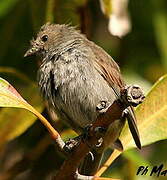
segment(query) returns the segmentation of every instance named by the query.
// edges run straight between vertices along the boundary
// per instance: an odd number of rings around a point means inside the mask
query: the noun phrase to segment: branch
[[[121,93],[121,99],[117,100],[115,100],[112,105],[108,102],[102,101],[101,102],[97,107],[98,111],[99,111],[99,115],[96,120],[92,125],[90,129],[89,130],[89,138],[83,142],[82,140],[79,145],[75,147],[70,155],[70,157],[64,162],[56,176],[55,175],[54,179],[64,180],[68,179],[69,180],[81,179],[81,176],[86,179],[89,180],[98,179],[98,177],[94,176],[83,176],[78,174],[77,169],[79,166],[83,158],[88,154],[92,147],[93,147],[97,144],[99,139],[104,137],[105,134],[101,135],[101,137],[97,137],[96,133],[97,131],[95,130],[99,127],[102,127],[107,129],[116,119],[120,119],[122,116],[123,111],[130,105],[136,106],[136,105],[141,103],[143,101],[144,97],[143,92],[140,87],[136,85],[132,85],[125,88]]]
[[[89,153],[90,149],[98,143],[99,137],[97,139],[96,134],[96,130],[94,130],[98,127],[101,127],[108,128],[110,124],[114,122],[115,120],[120,118],[124,109],[125,108],[121,107],[117,100],[111,105],[110,105],[105,113],[99,114],[98,118],[97,119],[93,124],[89,131],[90,136],[89,139],[88,139],[83,142],[83,141],[76,147],[74,149],[67,160],[65,160],[65,161],[57,174],[54,178],[54,180],[58,179],[61,180],[67,180],[65,179],[71,180],[75,180],[77,176],[77,169],[79,166],[83,158]],[[90,179],[91,180],[92,180],[98,177],[95,177],[91,176]]]

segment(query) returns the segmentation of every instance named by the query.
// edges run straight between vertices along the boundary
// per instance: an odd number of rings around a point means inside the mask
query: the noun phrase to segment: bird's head
[[[50,51],[53,51],[55,48],[57,44],[58,47],[58,45],[63,38],[64,32],[65,34],[68,30],[68,26],[66,25],[52,24],[48,23],[44,25],[43,25],[40,30],[38,34],[37,35],[36,39],[31,40],[30,42],[31,46],[27,51],[24,56],[25,57],[35,55],[44,55]]]

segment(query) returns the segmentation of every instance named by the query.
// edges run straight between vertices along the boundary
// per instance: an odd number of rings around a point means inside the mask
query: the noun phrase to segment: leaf
[[[137,122],[141,139],[142,146],[144,146],[155,142],[160,140],[167,139],[167,115],[166,117],[167,111],[167,89],[166,91],[167,83],[167,75],[165,75],[158,80],[152,88],[146,97],[144,102],[140,105],[137,108],[135,112],[137,117]],[[134,143],[133,139],[129,131],[127,124],[126,125],[121,134],[120,140],[121,140],[123,144],[124,150],[130,149],[136,147]],[[114,149],[114,151],[107,161],[105,163],[101,169],[100,169],[96,175],[99,176],[106,170],[109,165],[122,153]]]
[[[151,163],[145,159],[144,160],[144,156],[143,158],[142,156],[139,152],[134,149],[129,150],[125,151],[122,155],[129,160],[130,160],[136,164],[138,166],[142,166],[140,165],[145,166],[151,166]]]
[[[74,131],[70,129],[68,129],[61,132],[61,138],[65,141],[66,141],[77,136],[77,133]]]
[[[0,17],[1,17],[7,14],[10,10],[11,8],[12,10],[12,7],[16,4],[18,0],[1,0],[0,3]]]
[[[167,138],[167,115],[166,117],[167,111],[167,89],[166,91],[167,83],[167,74],[157,81],[148,94],[145,100],[142,104],[138,106],[135,112],[136,113],[137,121],[138,126],[140,134],[142,145],[143,146],[153,143],[157,141],[162,140]],[[126,127],[122,133],[121,138],[123,142],[124,148],[127,149],[134,147],[135,147],[135,145],[127,127]]]
[[[162,62],[166,69],[167,69],[167,54],[166,47],[167,35],[166,37],[167,29],[167,23],[166,19],[167,15],[166,10],[166,2],[161,0],[159,1],[152,1],[153,12],[153,22],[155,37],[158,49],[160,53]]]
[[[25,108],[26,106],[26,102],[14,88],[5,80],[1,78],[0,79],[0,106],[3,107],[16,107]]]
[[[23,108],[29,110],[31,112],[35,113],[35,109],[23,99],[21,95],[16,91],[14,87],[10,85],[7,81],[1,78],[0,79],[0,106],[3,107],[12,107]],[[32,86],[31,89],[33,88]]]
[[[37,118],[28,112],[22,110],[16,109],[2,108],[0,114],[0,147],[10,140],[13,139],[21,134],[29,127],[34,123]],[[25,103],[27,103],[26,102],[14,88],[6,81],[0,78],[0,106],[3,107],[17,107],[24,108],[22,103],[21,105],[17,98]],[[40,113],[43,109],[43,104],[40,99],[41,99],[38,92],[37,93],[37,88],[34,84],[30,83],[21,91],[23,92],[25,97],[27,97],[27,98]],[[17,102],[14,100],[16,98]]]
[[[35,121],[36,117],[31,116],[30,113],[25,112],[21,110],[17,115],[13,109],[8,115],[7,110],[2,110],[0,116],[0,147],[5,144],[8,140],[10,140],[19,135],[23,132]],[[45,118],[34,108],[24,100],[18,92],[5,80],[1,78],[0,79],[0,107],[9,107],[22,108],[27,110],[31,112],[39,118],[55,139],[58,135],[58,134]],[[36,108],[40,111],[44,108],[41,105],[39,96],[35,92],[33,88],[37,89],[35,86],[31,85],[28,90],[26,88],[27,96],[32,99],[31,100]]]
[[[23,133],[35,122],[37,118],[30,113],[24,110],[7,108],[3,108],[1,111],[0,116],[0,147],[1,149],[3,145],[9,141],[15,138]]]

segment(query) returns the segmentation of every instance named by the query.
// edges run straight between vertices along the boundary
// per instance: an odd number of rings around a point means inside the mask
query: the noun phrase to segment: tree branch
[[[67,160],[65,160],[65,161],[57,174],[54,178],[54,180],[58,179],[61,180],[67,180],[65,179],[72,180],[76,180],[77,174],[77,169],[79,166],[82,160],[89,152],[91,148],[97,144],[100,137],[97,138],[96,135],[96,130],[94,130],[98,127],[101,127],[108,128],[110,124],[114,122],[115,120],[120,118],[124,109],[125,108],[121,107],[117,100],[111,105],[109,106],[105,113],[99,114],[98,118],[97,119],[89,130],[89,138],[83,142],[82,140],[79,145],[76,147],[74,149]],[[90,180],[97,178],[98,177],[92,177],[91,175]],[[87,178],[89,178],[88,175]]]

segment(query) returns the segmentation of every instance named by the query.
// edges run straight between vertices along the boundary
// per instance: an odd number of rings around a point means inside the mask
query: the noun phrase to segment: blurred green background
[[[0,76],[9,81],[20,93],[26,100],[41,112],[50,120],[56,117],[52,112],[48,112],[46,103],[42,102],[37,87],[36,78],[36,74],[39,64],[39,59],[34,57],[25,59],[23,57],[25,52],[29,46],[29,42],[43,24],[49,21],[62,24],[66,23],[77,26],[89,39],[95,42],[106,50],[116,61],[119,65],[123,74],[124,78],[128,84],[138,84],[142,86],[146,93],[155,81],[167,72],[167,52],[166,48],[167,38],[167,0],[129,0],[128,10],[132,25],[132,29],[126,36],[121,39],[110,34],[108,30],[108,19],[102,12],[99,1],[95,0],[23,0],[0,0]],[[64,158],[55,149],[45,129],[35,117],[29,113],[22,110],[6,108],[0,108],[0,180],[10,179],[23,180],[33,179],[34,180],[47,180],[58,170]],[[165,140],[143,148],[140,152],[137,150],[130,150],[122,154],[106,172],[105,176],[125,179],[126,180],[137,180],[144,179],[148,180],[157,179],[156,177],[152,177],[136,176],[137,169],[140,165],[147,164],[151,166],[163,164],[167,167],[166,144]],[[65,139],[74,136],[74,133],[68,129],[65,125],[57,121],[55,126]],[[161,177],[162,179],[167,177]]]

